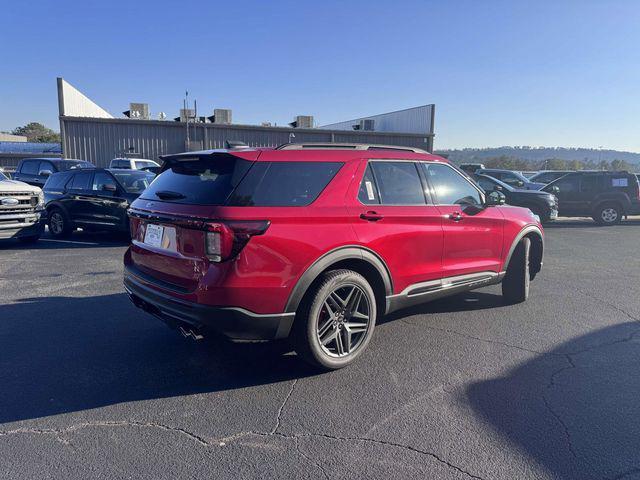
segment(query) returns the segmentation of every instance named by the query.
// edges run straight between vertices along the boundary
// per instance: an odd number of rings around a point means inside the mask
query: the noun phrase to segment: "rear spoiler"
[[[249,161],[253,161],[257,160],[261,153],[261,150],[247,149],[213,149],[211,150],[207,150],[187,152],[159,156],[159,159],[163,161],[163,163],[161,171],[165,171],[168,166],[184,162],[197,161],[206,159],[210,160],[214,160],[217,158],[234,157]]]

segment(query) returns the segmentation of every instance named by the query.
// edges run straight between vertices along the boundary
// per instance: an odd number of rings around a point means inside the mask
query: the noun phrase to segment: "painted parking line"
[[[100,245],[99,243],[87,242],[77,241],[71,240],[67,240],[47,239],[40,239],[40,241],[48,242],[67,243],[71,244],[90,245]]]

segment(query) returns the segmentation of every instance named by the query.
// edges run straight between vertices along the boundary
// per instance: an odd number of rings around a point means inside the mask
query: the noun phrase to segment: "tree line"
[[[531,160],[505,155],[500,156],[478,159],[470,163],[482,163],[488,168],[496,168],[523,171],[558,170],[613,170],[615,171],[624,170],[632,172],[640,169],[625,160],[615,159],[610,161],[606,160],[568,160],[556,158],[552,158],[541,160]],[[459,161],[455,163],[465,163]]]

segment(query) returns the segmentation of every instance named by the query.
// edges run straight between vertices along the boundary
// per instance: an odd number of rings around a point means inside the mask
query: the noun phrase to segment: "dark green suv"
[[[559,216],[572,217],[590,216],[598,223],[602,225],[611,225],[619,223],[624,216],[640,214],[640,187],[638,179],[634,174],[623,171],[577,171],[568,174],[547,185],[541,190],[556,194],[559,202],[558,208]]]

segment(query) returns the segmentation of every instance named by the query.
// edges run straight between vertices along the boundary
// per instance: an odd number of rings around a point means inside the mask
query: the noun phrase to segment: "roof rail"
[[[383,145],[375,144],[353,143],[287,143],[276,147],[276,150],[292,150],[315,149],[346,150],[392,150],[427,154],[427,151],[418,148],[405,146]]]

